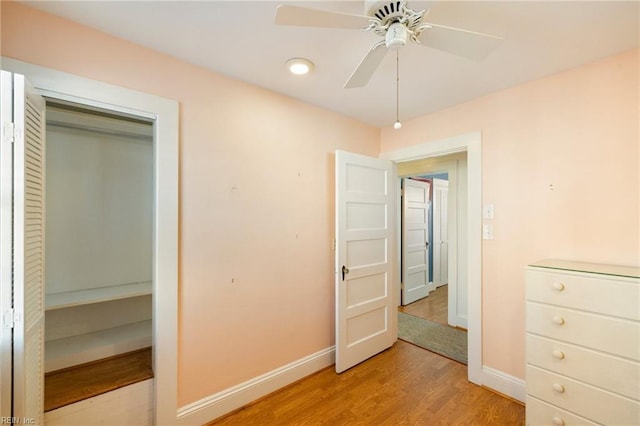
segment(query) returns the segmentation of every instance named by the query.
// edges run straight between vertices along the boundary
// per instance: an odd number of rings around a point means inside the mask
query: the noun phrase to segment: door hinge
[[[2,127],[2,142],[5,143],[12,143],[15,141],[16,135],[16,127],[14,123],[5,123]]]
[[[20,318],[20,313],[14,309],[9,309],[4,312],[2,316],[2,327],[5,328],[11,329],[15,327],[15,324],[19,322]]]

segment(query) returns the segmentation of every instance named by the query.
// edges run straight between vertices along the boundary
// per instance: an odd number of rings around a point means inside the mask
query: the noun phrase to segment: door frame
[[[482,226],[482,173],[481,150],[481,133],[478,131],[416,145],[382,153],[379,157],[398,163],[467,151],[467,241],[468,313],[468,381],[482,386],[482,252],[481,230]],[[395,284],[399,286],[399,280]]]
[[[12,268],[13,246],[12,236],[13,230],[13,208],[12,201],[7,200],[4,195],[0,197],[0,237],[0,316],[0,367],[0,416],[11,415],[12,403],[13,345],[13,329],[4,326],[6,321],[13,322],[11,311],[13,304]],[[13,135],[4,135],[8,131],[2,128],[0,138],[0,190],[2,194],[9,194],[13,191],[13,145],[4,141],[5,137]],[[2,118],[2,122],[9,122],[13,120],[13,110],[12,93],[9,97],[4,94],[0,97]],[[13,86],[12,75],[7,73],[0,73],[1,78],[5,87]],[[3,317],[9,313],[9,318]]]
[[[153,267],[152,271],[153,289],[152,299],[153,313],[152,325],[154,384],[154,424],[174,424],[177,420],[177,378],[178,314],[177,306],[178,294],[178,213],[179,109],[176,101],[108,84],[8,58],[2,57],[2,69],[24,75],[40,94],[48,98],[72,102],[89,107],[96,107],[152,120],[154,127],[154,216]]]

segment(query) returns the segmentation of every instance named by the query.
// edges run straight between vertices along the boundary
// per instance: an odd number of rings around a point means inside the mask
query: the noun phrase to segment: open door
[[[12,349],[13,329],[12,270],[13,256],[12,252],[13,214],[12,208],[13,150],[13,112],[12,73],[0,71],[0,128],[2,132],[0,143],[0,314],[0,417],[7,418],[11,417],[12,411]]]
[[[428,237],[428,214],[430,183],[411,179],[403,179],[402,216],[402,306],[426,297],[429,292],[429,275],[428,252],[429,248]]]
[[[8,312],[3,312],[3,327],[13,328],[12,416],[31,424],[44,424],[44,230],[45,214],[44,210],[45,122],[45,100],[31,88],[22,75],[2,72],[2,93],[13,93],[12,122],[5,122],[3,107],[2,143],[12,145],[12,196],[6,192],[5,171],[5,160],[2,161],[2,216],[11,211],[13,224],[11,241],[13,252],[11,261],[13,298],[12,307]],[[7,263],[3,252],[2,265],[4,282]],[[3,246],[6,244],[3,226]],[[3,147],[3,157],[7,150]]]
[[[336,322],[336,371],[341,372],[392,346],[397,338],[397,314],[393,288],[393,270],[395,259],[394,233],[395,223],[393,164],[387,161],[337,150],[336,155]]]

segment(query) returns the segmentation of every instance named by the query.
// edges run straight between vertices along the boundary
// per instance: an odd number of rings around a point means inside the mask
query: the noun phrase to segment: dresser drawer
[[[531,269],[527,274],[526,300],[535,301],[562,306],[636,320],[640,320],[640,286],[636,280],[621,278],[602,278],[595,276],[580,276],[542,271]]]
[[[638,361],[640,360],[640,323],[632,321],[609,317],[531,302],[527,302],[526,317],[526,327],[528,332],[598,350]]]
[[[561,342],[529,334],[526,341],[527,363],[573,378],[634,399],[640,399],[640,363],[613,356]]]
[[[527,389],[529,395],[568,411],[578,413],[594,422],[612,425],[637,425],[640,418],[640,403],[635,401],[554,373],[549,372],[528,364],[526,373]]]
[[[561,426],[582,425],[595,426],[596,424],[584,418],[571,413],[567,411],[546,403],[530,396],[527,396],[526,403],[526,424],[529,426]]]

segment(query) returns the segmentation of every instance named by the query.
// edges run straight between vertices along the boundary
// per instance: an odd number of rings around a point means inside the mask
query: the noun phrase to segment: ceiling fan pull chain
[[[399,119],[399,52],[400,51],[396,50],[396,120],[393,126],[395,130],[397,130],[401,128],[401,123]]]

